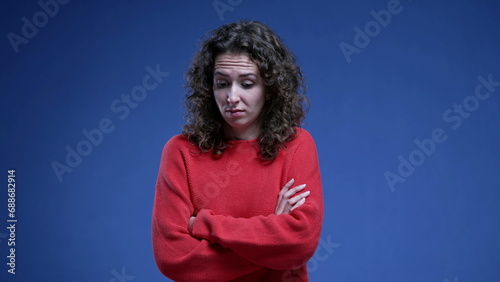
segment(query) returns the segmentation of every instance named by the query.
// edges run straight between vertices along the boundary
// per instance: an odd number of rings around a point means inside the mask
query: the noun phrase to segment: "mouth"
[[[243,110],[239,109],[229,109],[225,111],[231,113],[243,112]]]
[[[229,109],[225,111],[227,112],[226,113],[232,117],[239,117],[243,115],[244,111],[245,110],[237,109]]]

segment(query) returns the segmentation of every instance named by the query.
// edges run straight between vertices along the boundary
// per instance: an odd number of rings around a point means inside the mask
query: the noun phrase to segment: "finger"
[[[277,203],[276,210],[275,212],[278,212],[278,209],[283,207],[283,205],[281,204],[283,197],[283,196],[293,184],[294,183],[294,179],[292,178],[289,182],[288,181],[280,191]]]
[[[287,200],[289,199],[282,196],[277,204],[276,214],[284,213],[283,212],[287,204]]]
[[[276,207],[275,214],[280,214],[282,213],[284,208],[284,205],[281,200],[280,202],[278,202]]]
[[[310,190],[306,192],[302,193],[292,198],[287,201],[287,205],[285,206],[284,210],[288,215],[292,210],[292,208],[296,205],[297,205],[296,207],[301,206],[305,201],[306,196],[307,198],[310,194]],[[301,201],[303,202],[302,203],[298,205],[296,204]]]
[[[292,210],[300,206],[304,203],[305,203],[306,198],[302,198],[298,201],[293,205],[292,205],[288,202],[283,211],[283,213],[288,214],[290,214]]]
[[[286,188],[285,187],[289,187],[293,184],[294,180],[295,179],[292,179],[293,181],[289,181],[285,186],[283,190],[285,193],[281,194],[279,200],[275,213],[276,214],[285,213],[289,213],[292,206],[292,204],[289,204],[290,197],[291,197],[302,190],[306,187],[306,184],[299,185],[287,191],[284,190]],[[297,201],[301,199],[299,197],[299,199]]]
[[[306,187],[306,184],[301,184],[303,185],[300,185],[288,190],[284,195],[284,198],[289,198],[298,192],[302,190]]]
[[[191,216],[188,223],[188,230],[191,234],[193,227],[194,221],[196,217],[195,216]]]
[[[290,181],[285,184],[285,187],[287,187],[287,189],[292,186],[294,182],[294,178],[293,177]]]
[[[288,201],[289,199],[283,196],[277,204],[276,212],[274,213],[279,214],[284,213],[286,208],[290,208],[292,206],[288,206]]]
[[[281,188],[280,195],[281,195],[287,192],[289,189],[294,183],[294,179],[293,178],[288,182],[286,183],[282,189]]]
[[[304,198],[303,198],[295,204],[290,210],[290,212],[297,208],[301,206],[305,203],[306,199]]]
[[[298,202],[303,199],[304,199],[310,195],[310,191],[306,191],[306,192],[300,194],[288,200],[288,204],[291,206],[293,206]]]

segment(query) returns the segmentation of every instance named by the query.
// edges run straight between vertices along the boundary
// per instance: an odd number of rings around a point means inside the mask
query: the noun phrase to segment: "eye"
[[[249,89],[253,87],[254,85],[254,83],[250,81],[245,81],[240,85],[245,89]]]
[[[223,80],[217,80],[216,82],[216,86],[219,90],[219,88],[224,88],[228,86],[229,85],[227,81]]]

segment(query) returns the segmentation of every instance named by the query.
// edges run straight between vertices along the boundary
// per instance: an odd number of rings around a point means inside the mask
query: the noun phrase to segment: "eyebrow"
[[[251,76],[256,77],[258,76],[253,73],[246,73],[244,74],[240,74],[239,77],[247,77]],[[230,76],[226,74],[218,71],[214,73],[214,76],[220,75],[221,76]]]

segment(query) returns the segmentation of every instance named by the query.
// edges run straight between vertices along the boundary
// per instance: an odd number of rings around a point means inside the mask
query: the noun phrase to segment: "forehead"
[[[253,62],[247,54],[243,53],[236,54],[234,53],[223,53],[216,56],[215,60],[214,69],[220,71],[224,70],[245,71],[250,71],[258,75],[259,70],[257,65]]]

